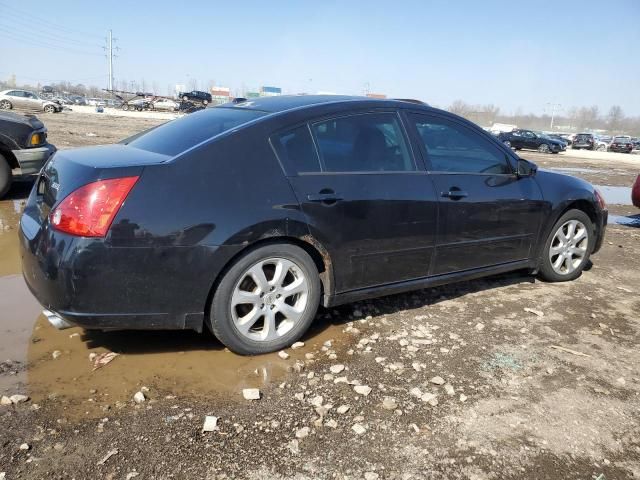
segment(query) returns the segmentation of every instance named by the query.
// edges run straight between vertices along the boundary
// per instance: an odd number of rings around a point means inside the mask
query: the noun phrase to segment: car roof
[[[318,106],[324,104],[352,102],[383,107],[386,106],[405,106],[409,103],[416,105],[414,101],[402,100],[376,99],[368,97],[339,95],[287,95],[285,96],[261,97],[242,99],[238,99],[234,102],[227,103],[213,108],[240,108],[266,112],[269,113],[277,113],[300,108]],[[422,106],[428,106],[424,104]]]

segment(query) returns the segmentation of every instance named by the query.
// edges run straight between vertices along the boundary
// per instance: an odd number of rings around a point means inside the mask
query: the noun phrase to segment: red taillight
[[[83,186],[71,193],[50,213],[49,218],[51,224],[54,228],[63,232],[78,236],[91,237],[104,237],[109,229],[115,216],[139,177],[129,177],[117,178],[97,181]]]
[[[599,190],[598,189],[594,189],[596,199],[599,205],[602,210],[606,210],[606,203],[603,196]]]

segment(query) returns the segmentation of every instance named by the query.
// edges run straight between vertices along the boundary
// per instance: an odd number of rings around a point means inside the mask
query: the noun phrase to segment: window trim
[[[322,117],[314,120],[308,120],[308,124],[320,163],[321,172],[311,172],[307,174],[340,175],[381,174],[379,175],[390,174],[411,174],[420,173],[421,171],[416,161],[416,157],[411,140],[401,115],[399,109],[389,108],[349,112],[345,112],[341,114]],[[312,127],[317,124],[334,120],[358,116],[371,115],[376,114],[389,114],[395,117],[405,144],[409,158],[413,165],[414,170],[387,171],[366,170],[358,171],[327,171],[320,150],[316,136]]]
[[[517,176],[517,173],[512,162],[518,162],[513,156],[513,152],[507,152],[503,144],[492,137],[487,137],[488,134],[483,130],[479,131],[479,127],[475,126],[474,124],[468,125],[454,117],[439,112],[423,111],[411,109],[405,109],[408,124],[413,133],[415,141],[424,161],[427,173],[441,175],[465,175],[510,177]],[[512,173],[494,173],[472,172],[456,172],[436,170],[431,169],[432,164],[425,146],[417,130],[417,126],[411,116],[418,115],[448,121],[457,125],[481,137],[493,142],[497,149],[506,155],[507,164]]]
[[[268,136],[267,140],[283,172],[286,177],[295,177],[297,176],[322,173],[322,163],[308,120],[303,120],[305,121],[295,123],[279,129],[273,132]],[[276,138],[284,134],[306,126],[314,147],[314,151],[320,168],[320,172],[300,172],[292,165],[287,164],[291,162],[285,162],[279,155],[275,144]]]

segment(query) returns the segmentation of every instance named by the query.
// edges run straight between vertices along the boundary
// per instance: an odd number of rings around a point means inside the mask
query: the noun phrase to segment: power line
[[[29,45],[57,51],[58,52],[63,52],[70,53],[87,55],[92,56],[97,56],[102,55],[98,53],[82,51],[69,48],[65,46],[56,46],[49,43],[45,43],[34,39],[0,29],[0,35],[18,42],[29,44]]]
[[[3,16],[7,15],[20,18],[21,17],[31,22],[35,22],[57,30],[67,31],[67,32],[91,37],[102,38],[101,36],[94,33],[84,32],[84,31],[55,23],[49,18],[40,17],[30,12],[15,8],[13,5],[9,6],[7,4],[0,2],[0,6],[3,7]]]
[[[29,21],[18,19],[13,19],[3,16],[1,19],[5,22],[7,27],[18,29],[18,28],[27,30],[30,33],[39,36],[44,35],[66,42],[84,46],[93,41],[84,39],[80,40],[76,38],[71,38],[70,36],[61,34],[56,30],[55,32],[49,31],[42,27],[35,25]]]
[[[19,30],[14,27],[0,23],[0,29],[5,31],[14,35],[27,37],[28,39],[41,42],[56,44],[65,47],[75,48],[82,47],[87,47],[91,48],[91,45],[88,45],[87,42],[74,42],[57,37],[46,32],[37,32],[23,31]],[[97,44],[93,48],[100,48]],[[95,54],[99,54],[97,51]]]

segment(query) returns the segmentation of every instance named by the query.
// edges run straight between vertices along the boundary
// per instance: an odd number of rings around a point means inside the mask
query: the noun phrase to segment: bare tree
[[[473,110],[472,106],[461,100],[456,100],[448,107],[448,111],[455,114],[465,117],[467,117]]]
[[[608,127],[610,131],[615,132],[620,131],[622,124],[625,119],[623,111],[621,107],[617,105],[613,105],[609,111],[607,118]]]

